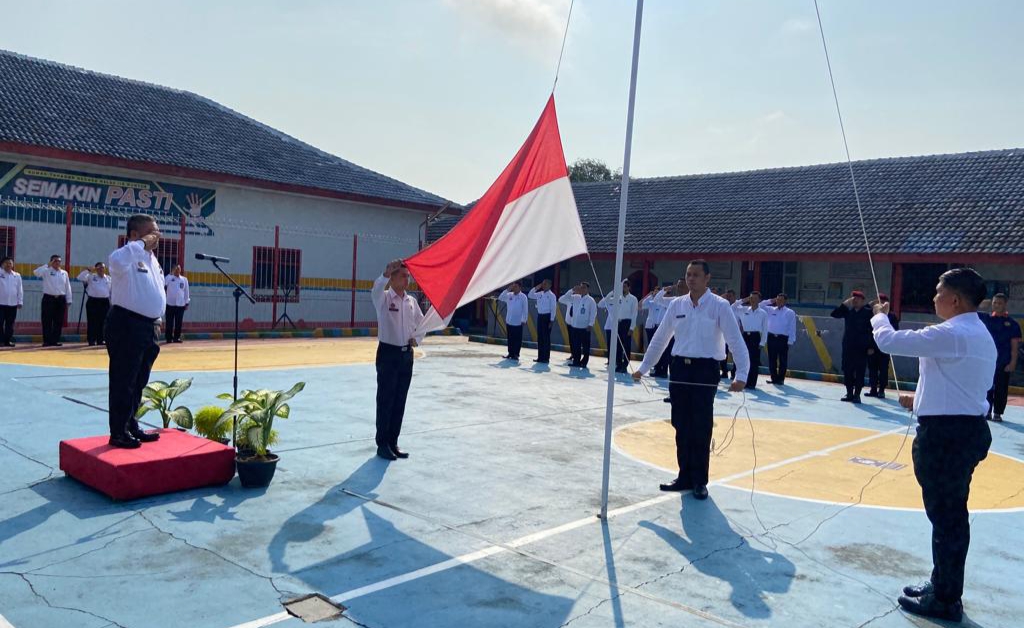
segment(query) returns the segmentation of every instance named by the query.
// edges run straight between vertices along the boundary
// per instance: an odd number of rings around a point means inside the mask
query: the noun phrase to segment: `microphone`
[[[195,259],[200,260],[208,260],[214,262],[227,263],[231,262],[229,258],[210,255],[202,253],[195,253]]]

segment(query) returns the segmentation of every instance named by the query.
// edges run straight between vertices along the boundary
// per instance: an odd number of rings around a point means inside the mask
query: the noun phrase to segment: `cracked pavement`
[[[118,504],[81,486],[57,470],[57,441],[102,432],[106,417],[95,409],[61,398],[72,387],[78,399],[102,407],[106,391],[82,389],[79,372],[3,365],[0,393],[10,411],[0,415],[0,612],[16,628],[81,626],[85,628],[228,628],[282,612],[281,600],[317,591],[328,596],[357,592],[336,624],[384,628],[408,626],[652,627],[716,625],[683,606],[740,626],[840,626],[882,628],[917,625],[894,606],[900,586],[926,578],[931,561],[924,513],[821,504],[714,485],[706,503],[683,494],[600,522],[542,535],[522,549],[453,563],[489,547],[480,537],[501,543],[593,517],[598,506],[606,381],[502,366],[501,347],[453,344],[429,348],[434,354],[417,363],[403,444],[413,458],[389,464],[373,457],[373,366],[365,365],[242,374],[243,384],[283,388],[301,379],[308,384],[280,429],[282,458],[275,480],[266,491],[243,490],[238,483]],[[967,615],[980,626],[1008,626],[1024,613],[1024,569],[1024,513],[975,514],[965,602]],[[820,421],[823,412],[849,426],[891,430],[891,422],[843,409],[830,385],[796,381],[802,392],[820,398],[807,408],[747,400],[755,417]],[[665,473],[615,454],[612,460],[612,509],[656,497]],[[623,384],[615,392],[623,407],[614,425],[665,418],[661,390]],[[181,400],[192,408],[207,403],[230,387],[230,373],[206,373]],[[1010,454],[1024,444],[1024,431],[993,425],[996,450]],[[419,519],[347,496],[342,487],[427,516]],[[715,411],[729,415],[738,407],[735,398],[721,394]],[[1024,410],[1012,408],[1006,419],[1024,425]],[[26,386],[9,378],[47,374]],[[289,617],[272,625],[296,628],[302,621]]]

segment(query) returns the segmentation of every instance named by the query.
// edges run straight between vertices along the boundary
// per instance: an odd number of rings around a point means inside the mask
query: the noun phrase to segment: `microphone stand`
[[[226,272],[221,268],[216,260],[210,260],[214,266],[234,287],[233,295],[235,303],[234,320],[234,359],[233,382],[233,400],[237,402],[238,388],[238,353],[239,331],[239,304],[241,296],[245,296],[251,304],[255,304],[256,300]],[[238,424],[237,419],[233,421],[233,429],[232,446],[237,449],[237,438]]]
[[[276,328],[278,324],[282,324],[283,321],[286,321],[292,326],[293,330],[298,328],[287,313],[287,308],[291,292],[295,287],[294,285],[287,287],[284,297],[284,307],[282,315],[276,320],[272,326],[272,330]]]

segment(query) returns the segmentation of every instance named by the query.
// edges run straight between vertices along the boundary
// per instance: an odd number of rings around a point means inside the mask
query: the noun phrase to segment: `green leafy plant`
[[[219,420],[225,411],[221,406],[203,406],[194,416],[195,429],[199,435],[211,440],[220,441],[230,437],[233,424],[230,420],[224,423],[219,423]]]
[[[254,451],[254,447],[249,443],[247,437],[248,429],[256,425],[250,421],[240,423],[236,445],[240,451]],[[266,445],[267,450],[278,442],[279,433],[276,429],[272,429],[267,440]]]
[[[164,429],[169,428],[172,421],[179,426],[185,429],[192,429],[194,422],[193,415],[189,409],[183,406],[171,409],[175,398],[187,390],[191,386],[193,379],[177,379],[169,383],[160,381],[152,381],[142,391],[143,400],[136,414],[136,419],[140,419],[149,412],[154,410],[160,413]]]
[[[290,414],[290,407],[286,402],[304,389],[305,383],[300,381],[287,391],[255,390],[244,390],[238,399],[232,403],[219,419],[218,423],[226,423],[232,420],[238,421],[238,425],[244,436],[240,436],[238,440],[251,448],[258,457],[267,457],[267,449],[275,438],[273,423],[275,418],[287,419]],[[219,399],[229,400],[233,397],[229,392],[218,396]]]

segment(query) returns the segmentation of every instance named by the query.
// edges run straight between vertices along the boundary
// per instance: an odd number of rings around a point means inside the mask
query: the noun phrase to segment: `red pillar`
[[[182,268],[183,273],[185,269],[185,243],[186,221],[185,215],[183,213],[179,215],[180,221],[180,227],[178,253],[178,263]]]
[[[69,201],[66,205],[66,237],[64,263],[65,268],[70,274],[72,233],[73,213],[73,206]]]
[[[903,274],[903,264],[899,263],[894,263],[890,294],[891,311],[899,318],[901,314]]]
[[[358,237],[355,233],[353,236],[353,257],[351,283],[351,302],[350,327],[355,328],[356,295],[357,269],[357,257]]]
[[[754,262],[753,277],[753,291],[760,291],[761,267],[761,262],[759,261]]]
[[[560,270],[561,262],[555,264],[553,283],[552,289],[556,295],[560,295]]]
[[[642,290],[642,294],[646,296],[649,292],[651,288],[650,285],[650,274],[651,262],[648,260],[644,260]]]
[[[280,229],[279,225],[275,225],[274,246],[272,261],[272,326],[277,322],[277,313],[279,274],[280,252],[279,239],[280,233]]]

